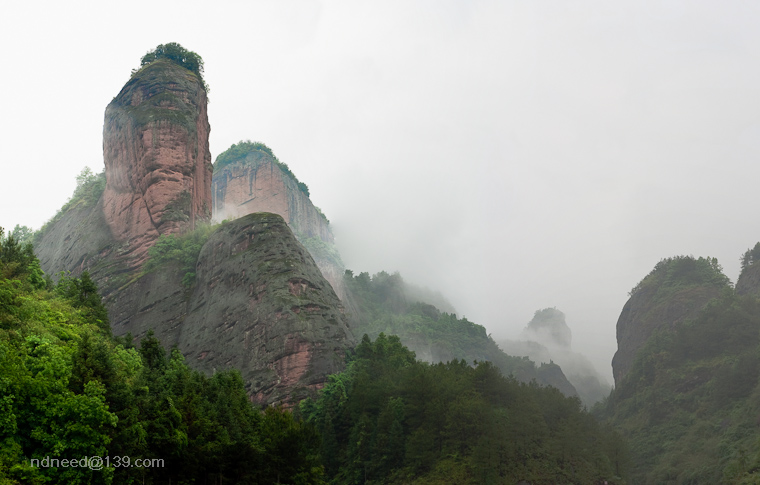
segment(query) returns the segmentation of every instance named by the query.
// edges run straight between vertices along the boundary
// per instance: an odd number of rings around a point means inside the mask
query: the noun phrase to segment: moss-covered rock
[[[723,289],[730,288],[730,282],[714,258],[696,258],[689,256],[681,256],[662,260],[633,290],[621,313],[617,323],[617,333],[618,349],[612,361],[613,373],[617,385],[628,372],[638,351],[658,329],[672,328],[678,323],[695,316],[709,301],[718,296]]]

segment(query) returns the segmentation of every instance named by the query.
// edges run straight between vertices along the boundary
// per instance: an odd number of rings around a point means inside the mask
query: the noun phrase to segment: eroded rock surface
[[[271,156],[263,151],[253,150],[243,158],[216,171],[213,176],[212,187],[213,200],[212,207],[212,218],[217,221],[236,218],[256,212],[269,212],[281,215],[301,240],[314,239],[314,244],[306,244],[320,269],[342,301],[346,302],[346,292],[343,281],[344,268],[335,259],[314,248],[321,241],[328,245],[333,245],[334,237],[328,221],[313,204],[308,195],[299,189],[296,181],[285,173]]]
[[[87,269],[101,289],[115,336],[129,333],[139,339],[152,329],[167,349],[177,345],[193,367],[208,373],[230,368],[240,370],[253,401],[265,404],[280,402],[291,405],[323,385],[328,374],[344,369],[345,350],[354,343],[337,295],[281,216],[273,214],[251,214],[216,228],[201,248],[194,271],[194,283],[187,284],[188,269],[172,258],[161,259],[148,273],[144,264],[159,234],[185,234],[211,216],[211,166],[208,145],[209,127],[206,110],[206,93],[201,82],[193,73],[166,60],[157,60],[138,71],[106,109],[104,130],[105,188],[97,203],[75,204],[59,216],[39,235],[35,249],[45,272],[71,271],[75,276]],[[333,237],[308,218],[296,218],[308,234]],[[288,208],[292,216],[305,212],[303,199]]]
[[[239,369],[253,400],[263,404],[277,403],[294,404],[323,385],[327,376],[344,368],[345,352],[354,342],[339,300],[305,248],[296,239],[281,216],[268,213],[255,213],[222,225],[209,238],[199,254],[195,286],[187,291],[180,284],[182,276],[175,266],[162,267],[143,276],[123,289],[113,303],[111,309],[113,331],[117,335],[126,334],[141,335],[153,328],[166,347],[176,344],[193,366],[209,373],[230,368]]]
[[[735,289],[737,294],[742,295],[747,295],[760,296],[760,264],[751,264],[743,269],[737,281]]]
[[[211,184],[212,168],[208,142],[210,128],[207,115],[207,96],[201,80],[193,73],[167,60],[161,59],[149,64],[136,73],[107,107],[105,114],[103,149],[106,169],[106,187],[103,196],[103,214],[114,239],[126,243],[126,251],[136,266],[145,260],[148,249],[159,235],[179,233],[192,229],[198,221],[210,219]]]
[[[617,388],[630,369],[639,350],[659,328],[673,328],[679,323],[695,317],[708,302],[718,296],[722,290],[730,288],[730,282],[719,270],[711,265],[710,259],[686,257],[679,257],[661,261],[650,274],[640,283],[624,306],[617,322],[617,335],[618,349],[612,360],[613,374]]]

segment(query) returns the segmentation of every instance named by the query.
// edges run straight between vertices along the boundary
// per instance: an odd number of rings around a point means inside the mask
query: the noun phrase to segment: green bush
[[[696,259],[692,256],[678,256],[662,259],[647,276],[638,283],[629,293],[631,297],[645,287],[659,285],[660,289],[698,285],[707,285],[722,288],[730,285],[730,280],[723,274],[723,270],[717,259],[700,257]]]
[[[261,411],[250,403],[243,380],[237,371],[222,371],[208,377],[188,367],[181,353],[175,349],[168,354],[150,330],[136,349],[130,335],[116,340],[101,330],[101,322],[94,321],[101,297],[86,273],[79,278],[63,277],[54,291],[34,288],[20,279],[9,279],[0,274],[0,323],[4,323],[9,310],[15,317],[11,328],[0,324],[0,480],[1,485],[93,483],[97,484],[162,483],[321,483],[322,470],[318,455],[319,438],[313,426],[295,419],[292,414],[277,407]],[[99,471],[84,467],[56,467],[34,466],[38,459],[80,459],[87,456],[112,457]],[[123,460],[160,459],[159,467],[114,467],[116,456]]]
[[[195,281],[195,273],[198,257],[203,246],[215,229],[215,226],[202,224],[192,231],[182,235],[161,235],[148,252],[149,257],[143,268],[144,273],[150,272],[169,264],[178,264],[180,269],[184,273],[182,284],[186,287],[191,287]]]
[[[76,178],[77,185],[73,194],[69,199],[57,212],[52,218],[48,221],[32,236],[35,243],[39,242],[41,236],[66,213],[75,208],[81,208],[94,206],[99,201],[101,196],[105,189],[106,183],[105,170],[95,175],[89,167],[85,167]]]
[[[153,50],[148,52],[142,57],[140,66],[142,67],[147,65],[158,59],[167,59],[176,64],[192,72],[200,79],[204,88],[208,93],[208,88],[203,77],[204,65],[203,59],[197,53],[188,50],[177,43],[168,43],[159,45]]]

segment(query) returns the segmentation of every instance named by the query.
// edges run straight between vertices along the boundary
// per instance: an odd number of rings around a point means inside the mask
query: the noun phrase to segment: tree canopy
[[[147,65],[158,59],[167,59],[197,75],[204,87],[208,91],[207,86],[203,78],[204,66],[204,62],[200,55],[183,47],[179,43],[171,42],[173,43],[162,44],[158,45],[154,50],[148,52],[142,57],[140,66],[142,67]]]

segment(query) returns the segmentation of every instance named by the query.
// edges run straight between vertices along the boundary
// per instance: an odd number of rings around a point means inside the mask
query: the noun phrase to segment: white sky
[[[576,350],[586,353],[607,375],[615,347],[615,324],[629,291],[661,258],[682,254],[718,257],[732,281],[738,276],[740,255],[760,239],[757,214],[760,138],[760,4],[752,2],[676,1],[523,1],[489,0],[144,2],[6,2],[0,21],[0,89],[3,99],[0,121],[0,226],[10,229],[17,223],[39,228],[70,196],[83,166],[101,171],[103,111],[147,51],[161,43],[177,42],[203,56],[210,91],[211,156],[244,138],[265,142],[310,188],[313,201],[329,216],[346,264],[356,271],[399,270],[406,279],[442,291],[463,314],[499,337],[518,335],[536,310],[553,305],[566,313]]]

